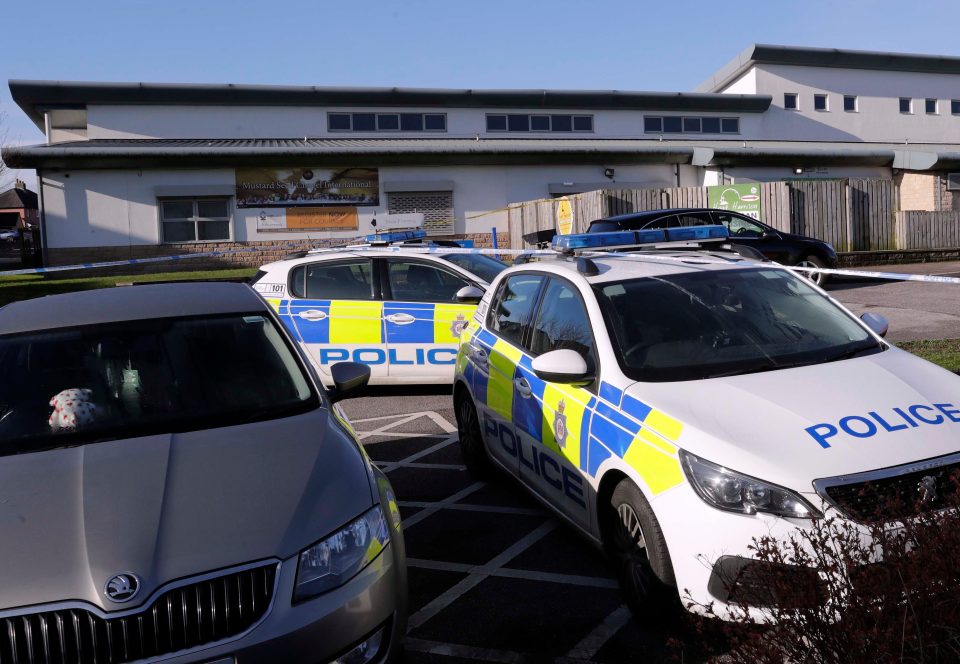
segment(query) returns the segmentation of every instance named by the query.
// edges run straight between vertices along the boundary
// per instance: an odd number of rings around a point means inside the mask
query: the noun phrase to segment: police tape
[[[902,273],[843,269],[818,268],[794,266],[781,266],[790,270],[811,273],[820,273],[827,275],[847,276],[873,279],[952,284],[960,284],[960,278],[937,275],[908,274]]]

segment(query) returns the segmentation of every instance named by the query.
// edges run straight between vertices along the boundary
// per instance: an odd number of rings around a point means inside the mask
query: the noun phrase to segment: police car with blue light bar
[[[628,603],[639,614],[663,610],[657,601],[683,593],[691,606],[712,604],[721,616],[744,604],[759,615],[777,602],[752,576],[752,538],[787,537],[830,514],[857,523],[888,517],[876,510],[894,500],[913,507],[918,485],[933,483],[945,496],[951,470],[960,467],[960,377],[884,342],[887,322],[874,314],[859,319],[807,279],[733,244],[722,226],[560,236],[554,239],[555,257],[511,267],[496,277],[462,336],[455,372],[454,401],[462,451],[469,470],[482,477],[494,466],[516,477],[541,501],[612,556]],[[775,572],[804,583],[808,571],[785,566]],[[867,482],[880,493],[872,503],[861,498]]]
[[[371,366],[371,384],[451,383],[460,333],[474,313],[487,285],[506,265],[490,255],[460,251],[427,241],[423,230],[374,234],[363,238],[366,242],[348,247],[301,252],[260,268],[252,286],[277,312],[293,337],[301,344],[325,384],[332,382],[330,367],[337,362],[350,361]]]

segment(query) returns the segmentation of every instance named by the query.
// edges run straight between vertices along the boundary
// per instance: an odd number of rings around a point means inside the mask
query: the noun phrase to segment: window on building
[[[349,131],[361,132],[430,131],[446,131],[446,114],[440,113],[398,113],[328,113],[328,130],[332,132]]]
[[[507,131],[507,115],[486,115],[487,131],[492,132]]]
[[[543,115],[517,114],[487,114],[486,119],[487,132],[501,132],[505,131],[514,132],[593,132],[593,115],[571,115],[565,114]]]
[[[787,110],[798,110],[798,93],[784,93],[784,108]]]
[[[507,116],[508,122],[508,131],[513,132],[524,132],[529,131],[529,116],[521,114],[511,114]]]
[[[845,95],[843,99],[844,111],[849,112],[858,112],[858,100],[857,96],[849,95]]]
[[[531,131],[546,132],[550,131],[550,115],[535,115],[530,117],[530,127]]]
[[[198,199],[176,198],[176,199],[160,199],[161,242],[169,243],[223,241],[231,239],[231,223],[230,200],[226,198],[202,198]]]
[[[824,94],[814,94],[814,110],[819,111],[828,111],[828,95]]]
[[[701,133],[702,119],[698,117],[683,117],[683,133]]]
[[[573,131],[573,124],[572,117],[568,115],[551,115],[551,131],[558,132],[569,132]]]
[[[909,114],[913,113],[913,102],[912,98],[902,98],[902,96],[899,100],[899,107],[900,113]]]
[[[721,118],[721,133],[740,133],[739,118]]]
[[[589,115],[577,115],[573,117],[573,130],[587,132],[593,131],[593,117]]]
[[[938,114],[938,100],[936,99],[927,98],[925,101],[925,112],[928,114]]]
[[[703,117],[701,125],[703,133],[721,133],[721,127],[720,118],[714,117]]]
[[[644,116],[644,129],[645,133],[661,133],[663,130],[663,121],[662,117],[652,116]]]
[[[680,117],[669,116],[663,118],[664,130],[665,133],[682,133],[682,118]]]
[[[960,115],[960,100],[954,99],[956,100],[951,100],[951,113],[955,115]]]

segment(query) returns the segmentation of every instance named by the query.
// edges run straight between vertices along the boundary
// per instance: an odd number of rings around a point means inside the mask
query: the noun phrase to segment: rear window
[[[508,266],[504,263],[487,255],[479,254],[451,254],[442,256],[443,259],[461,268],[470,272],[489,284],[503,270]]]
[[[271,319],[261,313],[139,321],[0,337],[0,430],[0,455],[159,433],[184,432],[274,418],[304,412],[320,404],[299,361]]]

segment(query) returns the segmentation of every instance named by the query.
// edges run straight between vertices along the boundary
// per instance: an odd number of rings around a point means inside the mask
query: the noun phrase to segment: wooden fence
[[[760,184],[763,221],[778,230],[810,236],[830,242],[838,251],[862,251],[907,248],[899,245],[899,228],[897,220],[897,191],[893,181],[880,179],[845,179],[821,181],[801,180]],[[584,232],[592,220],[615,215],[650,210],[684,207],[708,207],[707,187],[675,187],[671,188],[617,189],[590,192],[569,196],[574,211],[574,232]],[[513,205],[509,210],[510,241],[514,248],[525,248],[522,235],[555,227],[558,201],[548,199]],[[938,248],[946,245],[930,244],[948,239],[947,228],[951,222],[943,221],[930,226],[931,237],[919,231],[912,248]]]
[[[902,211],[896,213],[896,240],[897,248],[902,250],[955,248],[960,247],[960,211],[944,212]]]

